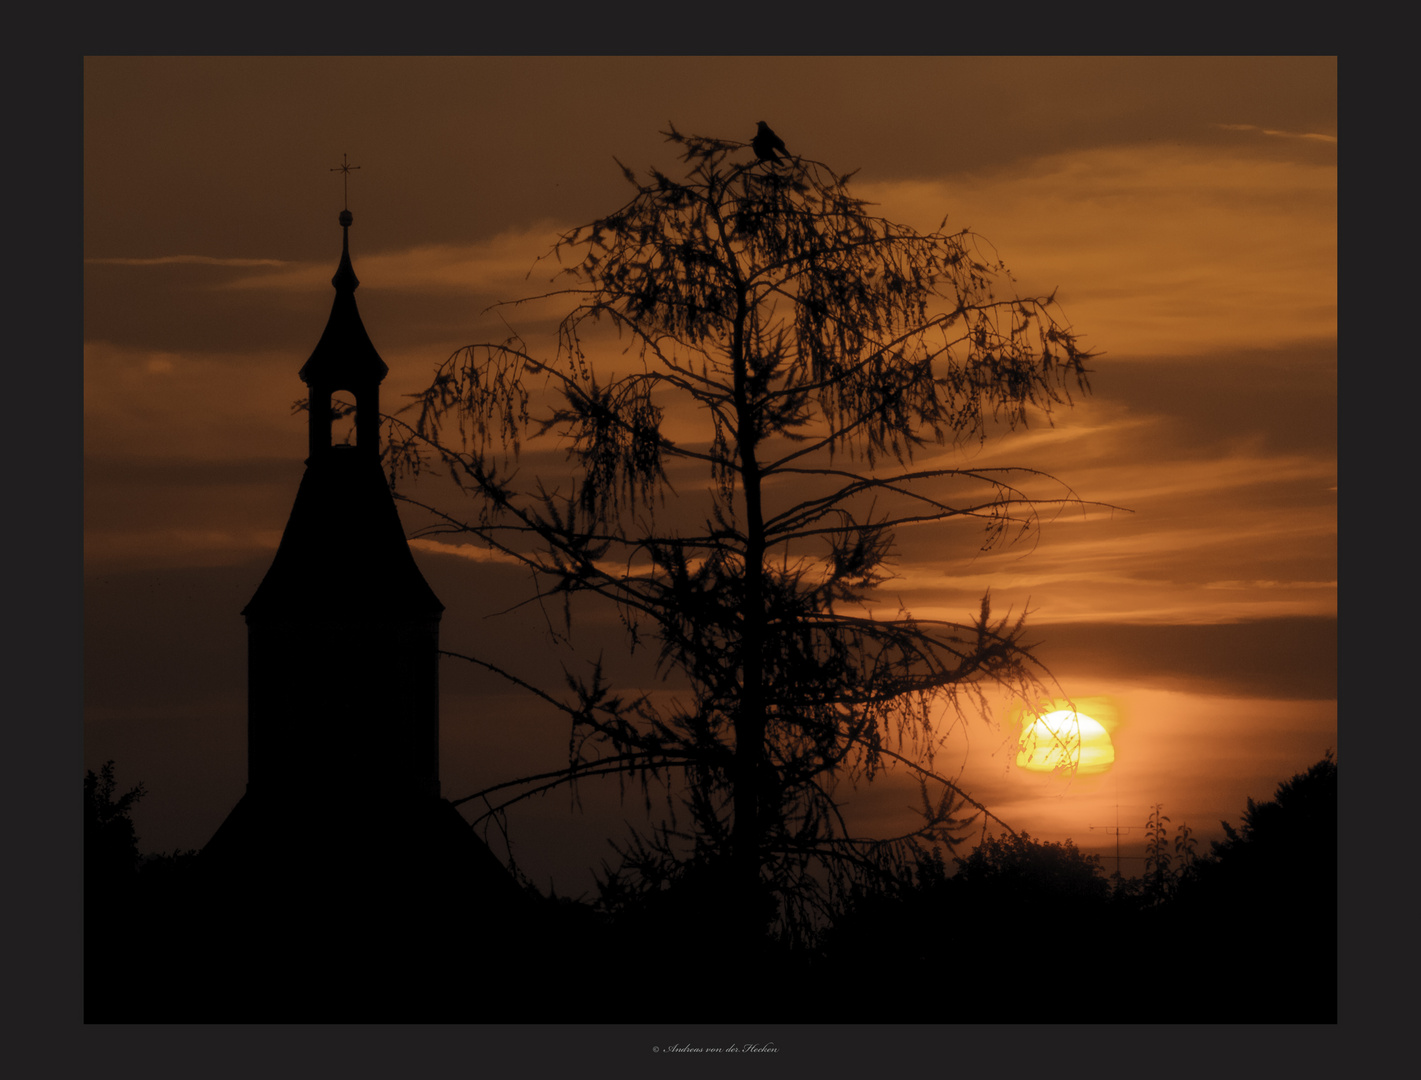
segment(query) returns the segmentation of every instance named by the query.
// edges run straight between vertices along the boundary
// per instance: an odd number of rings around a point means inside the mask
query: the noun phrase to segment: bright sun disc
[[[1109,734],[1101,724],[1089,716],[1069,710],[1057,710],[1041,716],[1023,730],[1016,762],[1018,767],[1038,772],[1087,774],[1104,772],[1114,764],[1115,752]]]

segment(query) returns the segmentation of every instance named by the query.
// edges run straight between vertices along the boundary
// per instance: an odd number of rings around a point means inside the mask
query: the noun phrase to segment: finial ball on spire
[[[348,227],[352,224],[353,216],[351,212],[348,210],[342,210],[339,216],[339,222],[341,226]]]

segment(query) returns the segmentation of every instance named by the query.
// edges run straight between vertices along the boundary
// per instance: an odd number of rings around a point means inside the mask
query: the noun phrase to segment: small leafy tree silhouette
[[[1145,881],[1147,894],[1155,903],[1165,899],[1169,893],[1171,860],[1166,824],[1171,819],[1162,813],[1162,804],[1154,804],[1146,826],[1146,844]]]
[[[1182,880],[1188,877],[1192,872],[1197,860],[1195,852],[1198,840],[1192,835],[1193,831],[1186,822],[1181,822],[1177,828],[1174,843],[1174,855],[1177,867],[1176,878]]]
[[[139,857],[136,832],[131,816],[132,807],[147,794],[144,785],[140,783],[122,795],[116,795],[115,762],[111,759],[101,766],[99,773],[86,771],[84,782],[84,842],[86,886],[100,888],[131,876],[138,869]]]

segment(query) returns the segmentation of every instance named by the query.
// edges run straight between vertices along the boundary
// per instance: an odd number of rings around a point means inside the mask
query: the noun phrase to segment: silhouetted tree
[[[1177,827],[1174,842],[1175,876],[1176,882],[1182,882],[1191,878],[1195,871],[1197,860],[1196,850],[1198,841],[1193,835],[1193,829],[1185,822],[1181,822]]]
[[[131,816],[132,807],[147,793],[142,782],[122,795],[116,795],[115,762],[109,759],[97,774],[87,770],[84,779],[84,859],[86,891],[109,889],[126,884],[137,871],[140,859],[135,828]]]
[[[1222,907],[1280,905],[1283,912],[1335,922],[1337,877],[1337,763],[1330,749],[1309,769],[1279,784],[1272,801],[1257,802],[1249,796],[1240,828],[1222,820],[1225,840],[1211,842],[1212,854],[1196,866],[1197,888],[1190,891]]]
[[[1146,825],[1145,891],[1154,902],[1160,902],[1167,896],[1169,889],[1171,861],[1166,824],[1170,819],[1162,813],[1162,804],[1155,804]]]
[[[1237,1020],[1256,1022],[1335,1022],[1337,1014],[1337,792],[1337,764],[1330,749],[1321,761],[1279,785],[1272,801],[1256,802],[1250,797],[1239,828],[1222,821],[1225,840],[1212,842],[1212,855],[1199,859],[1164,912],[1166,932],[1188,936],[1195,943],[1182,975],[1196,974],[1216,985],[1208,1002],[1188,1004],[1193,1013],[1180,1019]]]
[[[938,850],[920,859],[912,874],[858,888],[823,937],[823,970],[818,984],[873,987],[871,993],[855,995],[852,1011],[833,1016],[865,1022],[913,1022],[1030,1020],[1084,1021],[1099,1017],[1100,999],[1094,994],[1110,970],[1101,964],[1102,948],[1118,929],[1118,915],[1098,856],[1082,854],[1072,841],[1045,843],[1024,833],[985,838],[968,857],[955,857],[955,873]],[[1067,972],[1069,994],[1053,990]]]
[[[130,943],[133,937],[140,858],[135,828],[131,816],[132,807],[147,793],[141,783],[119,796],[113,760],[109,760],[96,773],[89,769],[84,775],[83,846],[83,906],[86,1020],[108,1020],[124,994],[133,991],[138,970]]]
[[[958,869],[952,880],[959,894],[972,889],[1001,900],[1013,897],[1012,904],[1034,905],[1049,896],[1057,903],[1077,899],[1094,902],[1107,900],[1110,893],[1109,883],[1102,870],[1100,856],[1082,854],[1071,839],[1060,842],[1046,842],[1032,839],[1027,832],[997,837],[986,837],[968,857],[956,859]]]
[[[1317,859],[1330,862],[1334,872],[1337,840],[1337,765],[1332,751],[1328,750],[1322,759],[1304,772],[1280,783],[1272,800],[1259,803],[1248,797],[1241,828],[1236,829],[1226,821],[1220,821],[1226,839],[1210,843],[1214,859],[1223,864],[1254,868],[1265,874],[1273,867],[1292,867]]]
[[[470,534],[533,569],[541,600],[589,595],[615,603],[634,649],[654,640],[660,667],[689,684],[684,697],[613,693],[600,667],[569,680],[568,698],[534,687],[572,719],[567,767],[505,786],[491,813],[550,786],[611,774],[668,783],[672,811],[661,825],[623,845],[613,890],[657,889],[694,861],[700,884],[718,876],[739,934],[774,914],[806,916],[857,876],[911,863],[920,841],[954,843],[967,813],[985,812],[932,767],[932,748],[943,727],[984,706],[987,686],[1034,694],[1043,673],[1025,640],[1023,619],[994,616],[987,597],[963,624],[872,611],[890,571],[896,528],[942,522],[973,524],[983,549],[1031,530],[1040,503],[1022,485],[1052,479],[1032,469],[972,469],[913,463],[922,448],[984,438],[992,421],[1016,427],[1087,388],[1086,353],[1048,296],[998,298],[993,288],[1010,278],[973,232],[920,231],[878,217],[848,190],[849,177],[805,157],[760,163],[743,143],[686,135],[665,133],[687,166],[684,178],[622,169],[635,194],[621,209],[564,235],[555,249],[573,308],[560,324],[555,355],[539,356],[519,336],[459,350],[391,431],[394,464],[417,469],[441,461],[461,487],[480,496],[468,512],[420,503],[441,521],[431,531]],[[867,780],[896,762],[921,781],[923,823],[894,838],[862,837],[843,816],[837,783]],[[551,437],[567,449],[578,470],[571,484],[520,476],[514,458],[528,436]],[[1059,486],[1050,502],[1079,501]]]

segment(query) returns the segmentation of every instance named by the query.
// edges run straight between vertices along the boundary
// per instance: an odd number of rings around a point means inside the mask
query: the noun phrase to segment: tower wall
[[[521,946],[529,897],[439,790],[438,630],[443,607],[416,566],[379,460],[378,386],[387,371],[358,318],[346,236],[329,323],[300,376],[310,389],[309,455],[280,546],[244,613],[248,638],[248,789],[202,851],[190,938],[207,957],[217,956],[224,1007],[254,1020],[304,1020],[409,1015],[422,979],[455,942],[465,955],[489,956],[487,941],[472,949],[477,919],[509,963]],[[330,393],[350,390],[357,404],[355,445],[331,445]],[[322,988],[319,998],[305,992],[312,983]]]
[[[438,699],[438,620],[426,619],[392,624],[387,621],[358,620],[293,623],[257,621],[248,625],[248,791],[292,799],[365,798],[377,791],[380,799],[439,798]]]
[[[349,257],[349,213],[341,214],[344,238],[331,312],[320,340],[299,373],[309,390],[309,458],[273,562],[243,613],[248,631],[248,792],[205,850],[234,865],[255,866],[273,850],[299,860],[301,850],[334,853],[336,863],[361,860],[363,847],[378,837],[378,850],[427,851],[432,837],[451,835],[457,849],[466,839],[448,832],[463,819],[441,798],[439,776],[438,630],[443,607],[414,563],[379,456],[379,386],[388,371],[360,320],[354,296],[357,281]],[[349,390],[357,407],[355,445],[332,445],[331,393]]]

